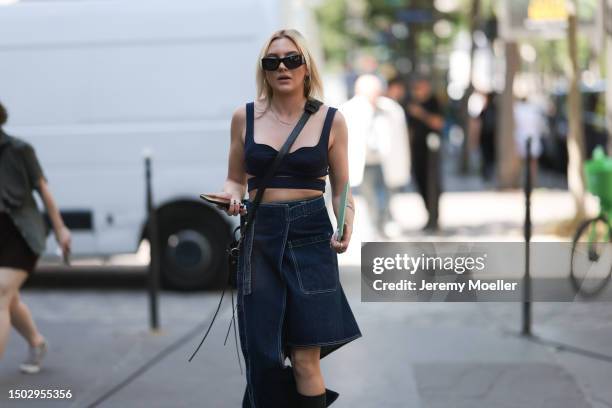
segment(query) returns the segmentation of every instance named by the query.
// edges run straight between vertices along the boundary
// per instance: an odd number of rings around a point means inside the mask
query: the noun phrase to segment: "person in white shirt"
[[[530,101],[525,97],[520,97],[514,106],[514,115],[515,127],[514,134],[517,151],[522,160],[525,161],[527,157],[527,140],[531,136],[531,149],[530,147],[531,159],[529,165],[531,167],[532,183],[537,179],[537,163],[542,151],[542,145],[541,138],[546,130],[546,125],[544,117],[538,106]]]
[[[370,216],[379,233],[385,237],[385,224],[393,221],[389,208],[390,190],[405,186],[410,180],[410,154],[408,140],[408,130],[405,115],[401,106],[392,99],[383,95],[384,87],[382,82],[377,76],[368,74],[359,77],[355,84],[355,96],[341,106],[340,110],[346,118],[349,137],[348,149],[349,157],[349,178],[352,186],[359,186],[360,193],[367,199]]]

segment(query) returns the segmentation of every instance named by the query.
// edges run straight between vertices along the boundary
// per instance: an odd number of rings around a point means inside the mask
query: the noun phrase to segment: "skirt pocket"
[[[326,233],[293,240],[288,242],[288,246],[293,264],[296,271],[298,282],[303,293],[308,294],[315,294],[336,291],[338,284],[338,270],[336,254],[330,246],[331,233]]]

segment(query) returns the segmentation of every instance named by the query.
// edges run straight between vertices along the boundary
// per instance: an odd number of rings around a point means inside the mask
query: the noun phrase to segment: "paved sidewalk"
[[[512,408],[553,407],[557,408],[612,407],[612,391],[609,386],[612,375],[612,361],[605,361],[605,355],[612,357],[612,310],[604,303],[534,304],[535,333],[546,339],[582,348],[589,352],[562,350],[552,344],[525,340],[517,334],[520,323],[520,305],[513,303],[361,303],[359,297],[359,275],[356,267],[343,267],[342,272],[343,283],[364,336],[324,359],[322,363],[327,385],[341,393],[336,407],[485,408],[497,407]],[[138,291],[47,291],[38,289],[25,291],[24,298],[33,310],[42,329],[52,344],[44,372],[35,376],[21,375],[17,368],[26,346],[13,331],[6,355],[0,366],[0,407],[85,407],[104,398],[99,407],[198,407],[227,408],[240,406],[244,382],[238,366],[233,342],[223,346],[229,315],[229,301],[210,338],[191,364],[186,361],[200,339],[201,331],[177,347],[176,343],[208,319],[216,304],[218,294],[187,294],[165,293],[161,300],[163,334],[153,335],[147,332],[146,295]],[[71,389],[74,396],[70,401],[8,400],[8,389]]]
[[[341,393],[334,407],[379,408],[395,407],[408,408],[612,408],[612,310],[607,303],[538,303],[533,305],[534,333],[539,337],[528,339],[520,336],[521,310],[519,303],[364,303],[360,302],[359,241],[378,240],[369,228],[364,200],[357,199],[358,217],[351,247],[340,257],[342,282],[364,336],[321,361],[327,386]],[[186,361],[198,342],[218,300],[219,293],[195,294],[164,293],[161,299],[162,334],[150,334],[147,329],[147,296],[140,290],[56,290],[32,289],[24,291],[24,298],[31,307],[43,332],[52,343],[44,372],[33,377],[20,374],[17,367],[27,348],[13,331],[4,360],[0,361],[0,407],[86,407],[96,403],[101,407],[195,407],[228,408],[240,406],[245,380],[239,369],[232,335],[227,346],[222,346],[229,320],[229,298],[209,339],[191,364]],[[470,188],[455,188],[441,196],[441,234],[425,236],[418,230],[426,218],[419,196],[414,193],[397,194],[391,204],[401,229],[395,240],[458,240],[521,241],[524,203],[521,191],[497,192],[472,191],[482,187],[472,176]],[[533,194],[534,239],[558,239],[547,234],[547,224],[571,215],[572,203],[567,191],[540,189]],[[70,389],[74,396],[70,401],[8,400],[9,389]],[[597,204],[589,200],[589,211],[594,211]]]

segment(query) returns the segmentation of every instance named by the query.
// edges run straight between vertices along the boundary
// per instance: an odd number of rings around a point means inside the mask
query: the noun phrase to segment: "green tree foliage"
[[[328,63],[334,66],[342,66],[352,55],[353,51],[358,50],[362,53],[368,53],[378,58],[380,62],[393,62],[400,57],[408,57],[416,64],[419,57],[431,61],[438,46],[449,46],[456,32],[467,27],[469,19],[466,13],[472,0],[460,0],[461,5],[456,12],[442,15],[433,8],[433,0],[358,0],[351,2],[347,0],[326,0],[314,11],[320,26],[322,44]],[[393,35],[392,25],[401,23],[400,17],[403,13],[418,11],[427,13],[433,18],[429,21],[404,23],[408,30],[408,38],[398,38]],[[450,21],[452,25],[451,37],[444,39],[436,38],[432,29],[435,19],[444,18]],[[353,15],[357,8],[361,15]]]
[[[320,37],[323,44],[323,48],[327,63],[332,66],[337,65],[341,65],[345,62],[347,54],[347,50],[352,44],[353,40],[347,32],[345,23],[346,9],[346,4],[344,0],[326,0],[314,11],[320,27]]]

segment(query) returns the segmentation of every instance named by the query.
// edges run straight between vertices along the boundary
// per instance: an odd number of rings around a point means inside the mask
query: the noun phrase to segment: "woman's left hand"
[[[330,242],[330,246],[338,253],[344,253],[348,248],[348,247],[352,233],[352,225],[345,223],[344,226],[343,236],[340,242],[337,238],[338,230],[335,231]]]

